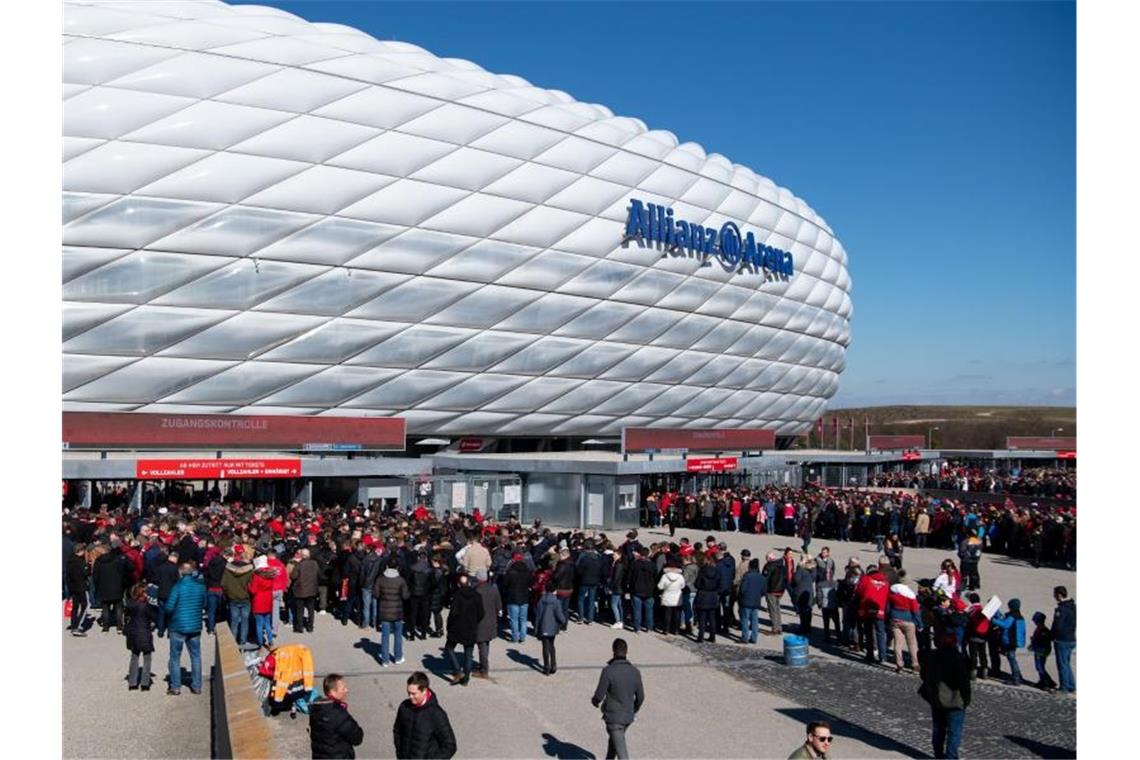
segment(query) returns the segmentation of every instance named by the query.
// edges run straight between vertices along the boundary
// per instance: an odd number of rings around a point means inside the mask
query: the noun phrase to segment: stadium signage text
[[[644,203],[638,199],[631,199],[625,233],[626,238],[661,243],[673,251],[686,251],[705,259],[704,265],[708,265],[709,256],[717,256],[727,268],[737,271],[766,272],[791,278],[794,273],[794,261],[791,253],[757,242],[753,233],[749,231],[742,237],[739,226],[735,222],[726,221],[718,228],[676,219],[672,208],[652,203]]]

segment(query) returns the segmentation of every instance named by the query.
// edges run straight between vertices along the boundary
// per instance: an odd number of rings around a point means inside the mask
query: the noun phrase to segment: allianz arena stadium
[[[312,23],[274,8],[203,1],[69,2],[64,14],[63,397],[65,411],[402,417],[410,435],[579,436],[618,434],[625,427],[771,429],[784,438],[807,432],[836,391],[850,336],[851,298],[846,253],[824,220],[799,198],[749,169],[610,110],[402,42],[383,41],[339,24]]]

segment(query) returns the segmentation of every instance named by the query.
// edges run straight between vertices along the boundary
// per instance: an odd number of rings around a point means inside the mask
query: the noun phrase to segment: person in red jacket
[[[273,645],[273,633],[271,620],[273,607],[273,594],[277,573],[276,569],[269,568],[267,556],[262,555],[255,558],[254,563],[254,571],[247,587],[251,597],[251,611],[254,617],[256,638],[259,643],[268,647]]]
[[[872,564],[855,589],[855,594],[858,601],[858,617],[864,632],[864,640],[867,646],[866,661],[870,663],[881,663],[887,658],[887,651],[885,621],[885,612],[889,597],[889,586],[877,565]],[[872,641],[877,645],[878,655],[876,659]]]
[[[272,635],[274,639],[278,634],[278,627],[280,620],[280,611],[285,608],[286,614],[285,623],[289,623],[288,613],[292,606],[285,604],[285,596],[290,584],[285,564],[279,558],[276,552],[268,552],[267,557],[267,566],[275,571],[272,600],[271,623]]]

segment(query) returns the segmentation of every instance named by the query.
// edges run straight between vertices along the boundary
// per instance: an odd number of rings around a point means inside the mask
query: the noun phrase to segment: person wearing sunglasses
[[[788,760],[819,759],[824,760],[828,757],[827,753],[831,747],[833,737],[829,723],[825,721],[814,721],[807,724],[805,742],[800,746],[789,756]]]

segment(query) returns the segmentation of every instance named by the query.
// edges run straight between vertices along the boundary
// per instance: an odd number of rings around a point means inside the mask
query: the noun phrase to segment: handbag
[[[64,600],[63,607],[63,615],[65,619],[70,619],[73,611],[73,600],[69,598]]]

